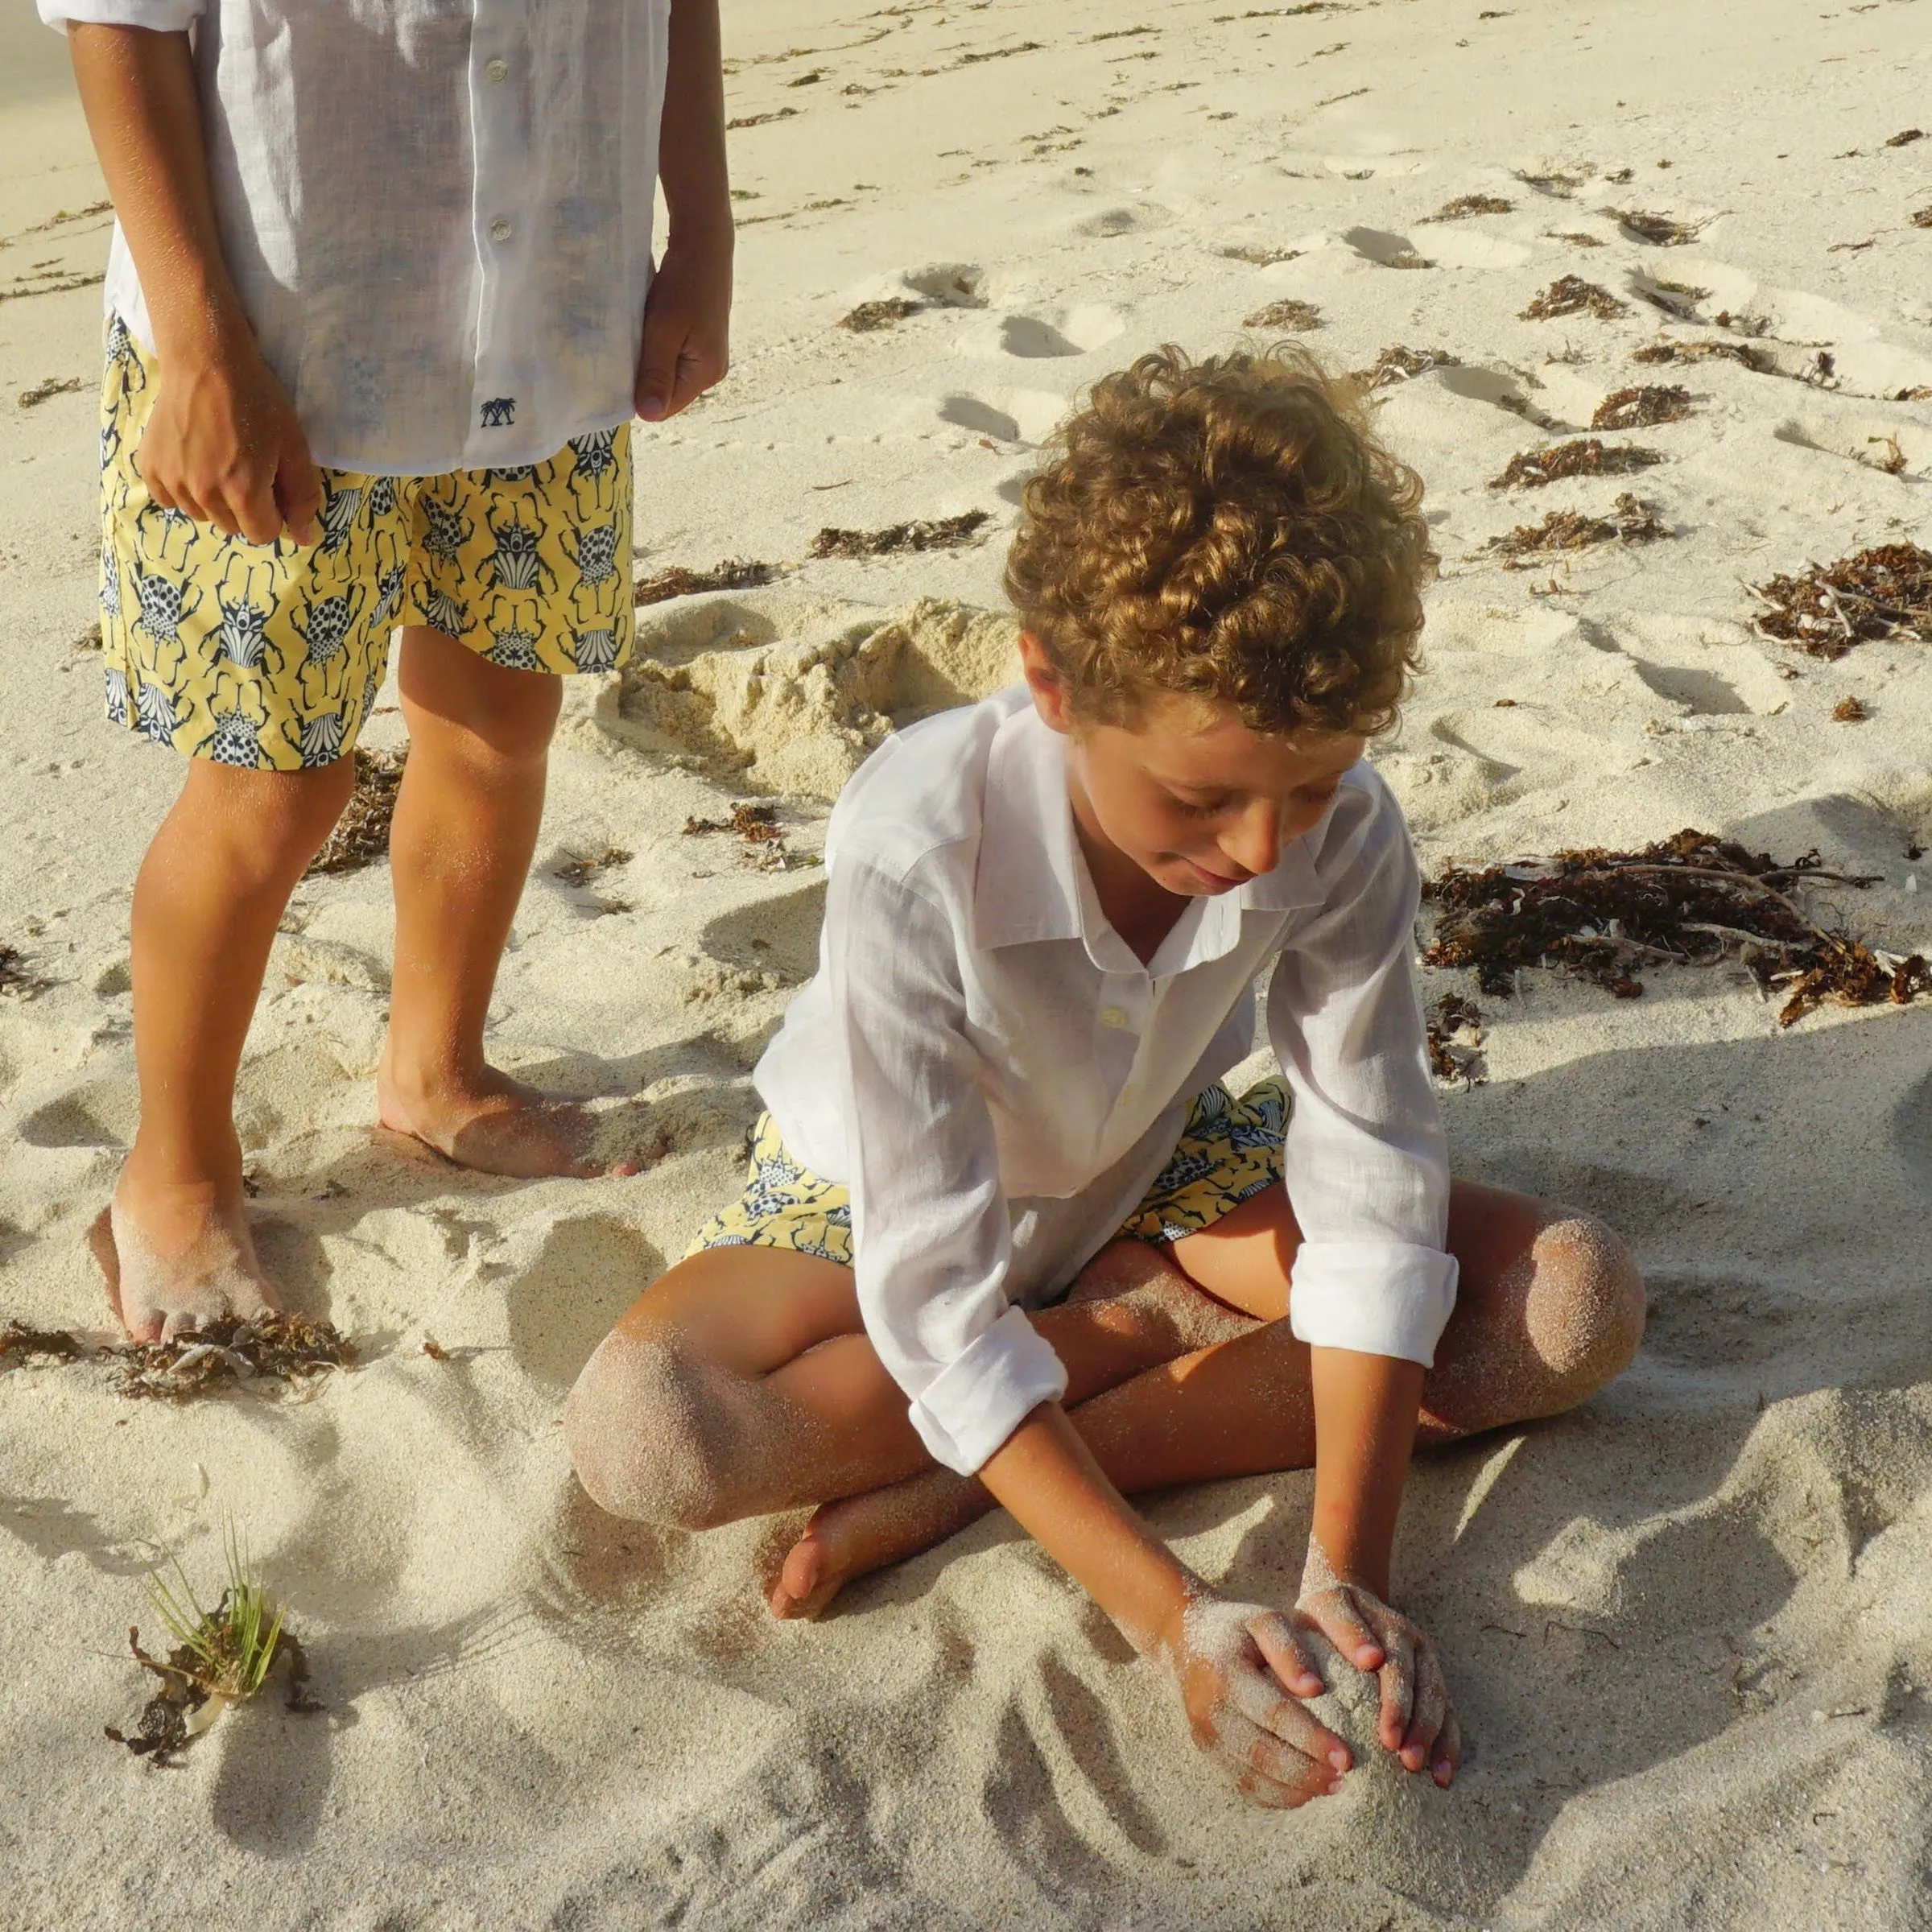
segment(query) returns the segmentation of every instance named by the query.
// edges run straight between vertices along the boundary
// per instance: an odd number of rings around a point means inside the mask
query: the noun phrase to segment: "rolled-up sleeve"
[[[1356,774],[1339,796],[1316,865],[1325,890],[1320,908],[1290,936],[1269,986],[1269,1033],[1294,1099],[1285,1140],[1285,1182],[1303,1238],[1291,1273],[1290,1316],[1293,1333],[1307,1344],[1409,1359],[1428,1366],[1455,1303],[1458,1264],[1444,1249],[1449,1183],[1442,1121],[1426,1063],[1425,1029],[1411,955],[1420,884],[1411,845],[1395,803],[1372,774]]]
[[[157,31],[184,31],[205,11],[206,0],[37,0],[40,19],[48,26],[61,31],[71,23],[134,27]]]
[[[851,857],[832,870],[826,913],[826,964],[840,1050],[857,1298],[867,1333],[886,1368],[909,1397],[910,1420],[935,1459],[963,1474],[975,1473],[1036,1406],[1063,1395],[1067,1376],[1056,1353],[1009,1299],[1005,1281],[1011,1252],[1011,1228],[976,1053],[968,1038],[956,939],[945,909],[913,887]]]

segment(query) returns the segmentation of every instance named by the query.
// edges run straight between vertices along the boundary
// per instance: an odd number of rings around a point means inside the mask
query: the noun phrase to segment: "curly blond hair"
[[[1355,392],[1297,346],[1286,345],[1261,353],[1239,351],[1195,361],[1170,345],[1096,383],[1088,402],[1056,434],[1057,452],[1024,487],[1024,514],[1007,558],[1005,585],[1019,616],[1065,679],[1075,716],[1115,724],[1131,721],[1146,696],[1162,691],[1228,703],[1250,729],[1270,735],[1376,733],[1392,724],[1419,658],[1421,588],[1436,563],[1420,511],[1422,481],[1373,437]]]

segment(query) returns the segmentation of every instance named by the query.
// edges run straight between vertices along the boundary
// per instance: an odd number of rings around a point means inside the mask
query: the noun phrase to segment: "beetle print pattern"
[[[330,764],[349,754],[378,700],[397,625],[429,624],[494,664],[551,675],[620,669],[631,649],[631,438],[623,427],[580,435],[545,462],[425,477],[376,477],[324,468],[317,542],[255,546],[154,503],[140,478],[138,453],[158,388],[152,360],[122,324],[107,324],[101,421],[102,546],[99,580],[105,710],[113,724],[188,755],[236,766],[293,770]]]

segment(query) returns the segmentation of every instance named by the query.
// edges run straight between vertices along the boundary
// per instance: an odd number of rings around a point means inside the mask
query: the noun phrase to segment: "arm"
[[[263,359],[223,262],[208,180],[197,91],[188,32],[74,20],[68,30],[76,82],[98,156],[148,306],[161,378],[138,457],[142,479],[156,504],[262,544],[275,541],[285,528],[312,542],[321,489],[305,438],[286,394]]]
[[[638,414],[655,422],[674,415],[723,378],[728,368],[733,236],[725,150],[724,115],[718,0],[671,0],[665,99],[660,129],[658,169],[670,220],[666,247],[647,300],[636,398]]]

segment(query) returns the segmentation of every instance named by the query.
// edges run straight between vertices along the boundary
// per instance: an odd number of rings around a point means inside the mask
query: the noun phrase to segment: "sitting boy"
[[[1460,1740],[1434,1645],[1389,1601],[1393,1536],[1411,1448],[1568,1410],[1628,1365],[1644,1324],[1642,1285],[1623,1247],[1599,1223],[1513,1192],[1449,1180],[1411,960],[1418,876],[1400,811],[1363,753],[1393,718],[1415,660],[1429,552],[1418,479],[1373,440],[1355,401],[1304,357],[1232,354],[1194,364],[1170,349],[1102,382],[1028,489],[1006,580],[1022,621],[1024,685],[889,739],[848,785],[832,819],[821,967],[762,1061],[750,1183],[600,1345],[569,1397],[568,1438],[589,1495],[615,1513],[696,1527],[817,1502],[771,1593],[776,1615],[812,1615],[855,1575],[910,1554],[1001,1504],[1175,1680],[1196,1738],[1259,1803],[1289,1806],[1339,1786],[1351,1753],[1298,1702],[1323,1687],[1297,1641],[1303,1623],[1379,1682],[1381,1743],[1446,1787]],[[1298,1614],[1224,1600],[1180,1563],[1122,1499],[1125,1493],[1315,1464],[1314,1518]],[[1234,1100],[1217,1083],[1250,1048],[1254,976],[1275,955],[1266,1019],[1283,1075]]]

